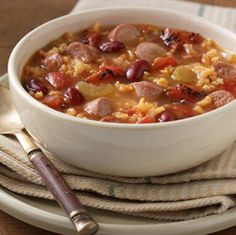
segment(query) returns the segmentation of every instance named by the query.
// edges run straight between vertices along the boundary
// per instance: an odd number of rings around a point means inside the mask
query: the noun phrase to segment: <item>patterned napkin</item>
[[[69,165],[55,158],[44,149],[45,153],[55,166],[62,174],[72,189],[75,190],[83,205],[95,208],[119,213],[159,220],[178,221],[193,219],[213,214],[219,214],[224,212],[230,208],[235,206],[236,201],[233,196],[236,192],[236,142],[221,154],[210,161],[202,165],[180,173],[164,176],[156,177],[134,178],[108,176],[82,170]],[[13,192],[34,197],[49,199],[53,199],[52,195],[48,192],[35,169],[30,162],[19,144],[15,139],[0,135],[0,185]]]

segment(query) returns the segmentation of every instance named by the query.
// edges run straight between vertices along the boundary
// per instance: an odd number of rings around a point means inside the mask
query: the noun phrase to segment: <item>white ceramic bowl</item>
[[[126,22],[135,23],[147,23],[199,32],[206,37],[212,38],[226,48],[232,50],[236,41],[236,36],[232,32],[200,18],[165,10],[155,9],[127,8],[117,8],[115,9],[103,9],[83,12],[77,14],[64,16],[49,22],[37,28],[28,34],[17,44],[10,57],[8,69],[10,80],[10,86],[16,107],[26,127],[45,147],[59,158],[76,166],[93,171],[106,174],[125,176],[150,176],[171,173],[193,167],[210,159],[221,152],[236,139],[236,105],[235,101],[221,108],[199,116],[173,122],[157,124],[128,124],[106,123],[72,117],[53,110],[42,104],[30,96],[23,88],[20,82],[20,78],[23,66],[32,54],[50,41],[57,38],[67,31],[78,31],[86,28],[99,21],[102,25],[113,25]]]

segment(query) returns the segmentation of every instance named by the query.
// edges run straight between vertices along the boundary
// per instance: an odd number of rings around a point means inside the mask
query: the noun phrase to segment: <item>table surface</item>
[[[0,36],[0,75],[6,73],[7,69],[7,63],[9,55],[14,46],[21,37],[37,26],[51,19],[68,13],[73,7],[77,0],[42,0],[38,1],[18,0],[1,0],[0,15]],[[0,211],[0,235],[16,235],[20,234],[29,235],[55,235],[55,234],[34,227],[24,223]],[[192,0],[193,2],[197,2],[230,7],[236,7],[236,0]],[[215,235],[229,235],[236,234],[236,227],[228,229],[214,234]]]

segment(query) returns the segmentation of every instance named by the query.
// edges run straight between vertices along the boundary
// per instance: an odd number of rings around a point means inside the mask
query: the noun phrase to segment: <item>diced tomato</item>
[[[60,96],[47,96],[42,100],[42,104],[43,103],[52,108],[57,110],[61,110],[60,109],[63,103],[63,98]]]
[[[152,32],[152,30],[148,25],[142,24],[144,25],[138,25],[137,27],[140,32],[145,35],[146,35]]]
[[[224,84],[221,88],[220,86],[220,89],[224,89],[228,91],[236,98],[236,79],[232,79],[230,80],[226,80],[225,79]]]
[[[153,66],[155,69],[160,70],[165,68],[169,66],[177,66],[177,62],[175,58],[170,56],[166,56],[168,57],[158,57],[154,60],[153,65]]]
[[[57,89],[61,90],[67,88],[72,85],[73,81],[74,80],[70,77],[58,71],[56,72],[54,72],[48,73],[46,77],[45,78],[49,83]]]
[[[197,115],[196,114],[190,105],[186,104],[178,103],[174,104],[172,104],[167,106],[167,109],[174,113],[177,118],[180,119],[181,119],[189,117]]]
[[[146,116],[140,120],[136,123],[141,124],[155,123],[156,121],[157,120],[153,117],[149,116]]]
[[[110,116],[106,116],[100,119],[100,121],[105,122],[113,122],[120,123],[121,121],[117,118],[113,116],[109,115]]]
[[[108,66],[104,65],[100,67],[100,71],[102,72],[106,72],[110,71],[113,75],[115,77],[119,76],[123,76],[124,74],[124,72],[120,67],[116,66]]]
[[[97,82],[101,81],[102,73],[101,71],[98,72],[93,74],[84,79],[85,82],[97,83]]]
[[[124,72],[120,67],[114,66],[106,66],[104,65],[100,67],[100,71],[91,75],[88,77],[84,79],[84,81],[89,82],[95,83],[99,82],[113,78],[120,76],[121,76],[125,73]]]
[[[84,37],[81,41],[82,43],[87,44],[94,47],[97,47],[100,41],[100,34],[97,32],[89,31],[85,31],[84,33]]]
[[[203,41],[203,38],[197,33],[190,32],[184,31],[179,31],[179,32],[177,31],[178,36],[180,41],[181,41],[182,44],[189,43],[199,43]]]
[[[161,36],[161,38],[166,46],[167,46],[176,50],[183,49],[183,45],[186,43],[199,43],[203,41],[203,39],[199,34],[191,32],[183,31],[179,30],[175,30],[168,28],[166,28]]]
[[[131,109],[129,109],[125,112],[130,116],[132,116],[135,112],[135,110]]]
[[[166,92],[165,94],[171,99],[177,101],[183,100],[192,101],[193,99],[191,95],[187,94],[188,93],[184,90],[185,86],[181,85],[174,85],[176,86],[169,87]]]

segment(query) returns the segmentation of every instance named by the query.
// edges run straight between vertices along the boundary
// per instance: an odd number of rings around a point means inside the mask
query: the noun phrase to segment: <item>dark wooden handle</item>
[[[79,234],[95,234],[98,229],[98,225],[90,216],[83,207],[74,193],[70,188],[58,171],[44,154],[41,150],[33,150],[28,154],[32,163],[41,175],[43,181],[46,185],[49,190],[53,195],[58,202],[64,209],[69,216],[76,228]]]

